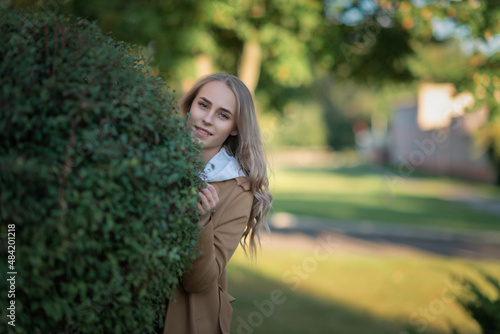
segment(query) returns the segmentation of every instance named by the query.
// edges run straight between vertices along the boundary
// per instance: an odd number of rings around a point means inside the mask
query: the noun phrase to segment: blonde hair
[[[238,135],[234,136],[230,135],[223,144],[229,154],[236,158],[248,179],[254,198],[249,220],[242,236],[241,243],[244,249],[249,245],[251,255],[255,255],[257,250],[257,242],[260,246],[260,238],[259,231],[262,227],[270,231],[266,221],[266,217],[272,205],[273,198],[269,191],[269,182],[267,172],[267,166],[253,100],[251,93],[242,81],[235,76],[224,73],[217,73],[200,78],[190,90],[179,100],[180,114],[186,117],[190,110],[191,105],[201,88],[207,83],[213,81],[219,81],[226,84],[235,94],[237,102],[236,122]]]

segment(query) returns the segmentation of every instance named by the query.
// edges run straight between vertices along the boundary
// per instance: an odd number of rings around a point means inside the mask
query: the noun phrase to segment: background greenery
[[[354,124],[364,124],[374,131],[383,131],[395,102],[414,98],[421,82],[452,82],[460,91],[467,90],[474,94],[478,105],[486,104],[491,110],[487,124],[478,131],[477,138],[498,158],[500,143],[499,92],[500,84],[498,43],[500,10],[494,0],[447,1],[415,0],[408,1],[370,0],[337,1],[333,0],[240,0],[236,1],[188,0],[111,0],[107,1],[41,0],[12,0],[0,4],[8,7],[33,6],[45,12],[64,13],[95,20],[97,26],[121,40],[137,43],[129,52],[142,52],[145,56],[142,62],[151,66],[152,73],[163,78],[175,88],[177,96],[199,76],[213,71],[226,71],[239,75],[255,94],[268,147],[307,145],[305,150],[312,150],[311,146],[329,146],[338,151],[350,152],[355,144]],[[257,332],[300,332],[339,330],[346,332],[401,332],[409,323],[409,316],[430,304],[442,291],[444,278],[454,271],[464,275],[473,275],[468,261],[438,256],[379,256],[372,253],[362,256],[347,254],[326,260],[297,290],[287,295],[288,301]],[[422,177],[416,173],[389,190],[383,172],[369,168],[278,169],[274,179],[275,212],[283,211],[349,220],[377,220],[396,224],[407,223],[448,227],[498,229],[498,219],[484,212],[479,212],[455,200],[458,193],[498,201],[498,192],[490,187],[453,180]],[[281,280],[281,273],[315,254],[301,248],[293,250],[272,249],[259,259],[259,268],[250,268],[239,252],[230,271],[230,284],[237,298],[235,320],[254,311],[253,301],[266,299],[273,288],[289,289]],[[429,324],[428,332],[445,333],[449,321],[471,333],[478,333],[478,327],[453,303]],[[479,267],[497,273],[499,265],[497,261],[474,261]],[[13,176],[25,181],[28,167],[23,167]],[[65,156],[64,151],[58,161],[60,168]],[[44,210],[33,200],[29,205]],[[4,71],[10,63],[2,62]]]
[[[215,0],[127,0],[91,1],[11,0],[13,6],[35,6],[45,11],[68,13],[94,20],[105,31],[111,31],[118,39],[135,43],[141,46],[154,56],[153,64],[157,73],[179,90],[187,88],[199,76],[218,70],[237,74],[255,93],[261,111],[287,115],[297,102],[305,109],[313,104],[322,111],[326,125],[326,142],[336,150],[350,148],[354,145],[353,123],[364,121],[375,131],[383,131],[393,105],[408,90],[415,92],[420,82],[450,82],[458,86],[458,93],[466,90],[475,95],[477,106],[486,104],[490,111],[488,123],[478,131],[477,138],[489,151],[500,169],[500,77],[499,28],[500,11],[496,0],[444,1],[418,0],[354,0],[350,1],[330,0],[241,0],[235,1]],[[287,145],[296,145],[297,140],[288,136]],[[349,99],[349,84],[357,94]]]

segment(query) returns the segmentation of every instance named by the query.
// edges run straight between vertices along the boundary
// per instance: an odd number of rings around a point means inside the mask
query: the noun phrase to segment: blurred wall
[[[454,88],[447,84],[438,85],[434,84],[421,86],[418,103],[401,106],[394,111],[390,129],[388,133],[387,150],[388,162],[397,166],[402,177],[409,177],[414,172],[418,170],[442,176],[454,176],[484,182],[493,183],[495,178],[492,165],[483,148],[478,146],[473,137],[474,132],[486,122],[488,114],[487,109],[482,109],[471,112],[465,112],[465,108],[472,103],[468,96],[461,95],[454,97]]]

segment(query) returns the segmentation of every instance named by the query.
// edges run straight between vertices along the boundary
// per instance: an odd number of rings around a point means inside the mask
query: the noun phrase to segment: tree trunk
[[[198,54],[195,58],[196,78],[187,78],[182,81],[182,85],[183,93],[187,92],[194,84],[200,77],[208,75],[213,73],[212,59],[208,55],[202,54]]]
[[[238,69],[238,74],[239,78],[243,81],[250,91],[253,94],[257,86],[260,74],[261,60],[261,48],[259,43],[255,41],[248,41],[244,43],[244,44],[239,66]]]

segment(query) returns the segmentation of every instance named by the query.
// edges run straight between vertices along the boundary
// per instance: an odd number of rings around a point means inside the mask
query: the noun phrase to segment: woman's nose
[[[205,114],[203,118],[203,122],[207,124],[212,124],[213,122],[213,113],[211,112],[209,112]]]

